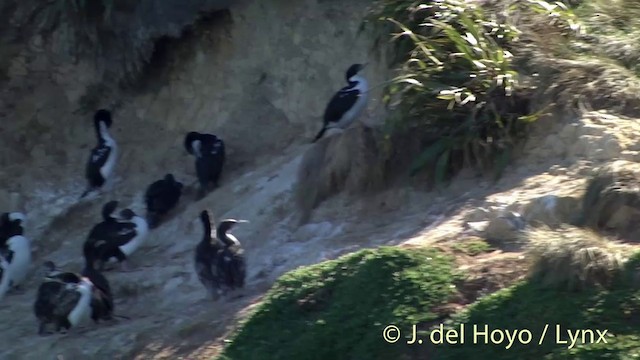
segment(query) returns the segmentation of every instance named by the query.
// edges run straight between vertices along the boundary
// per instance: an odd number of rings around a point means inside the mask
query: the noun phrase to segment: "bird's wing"
[[[136,236],[136,232],[135,230],[136,224],[127,222],[112,221],[108,221],[96,225],[89,235],[89,238],[94,248],[97,248],[105,246],[121,246],[125,244]]]
[[[74,288],[67,287],[60,289],[55,301],[53,302],[55,305],[54,314],[55,316],[66,317],[73,309],[75,307],[81,296],[81,294]]]
[[[206,262],[196,260],[195,265],[196,273],[200,282],[208,286],[209,283],[215,282],[217,274],[214,274],[212,267],[205,263]]]
[[[34,309],[37,317],[44,316],[49,316],[48,311],[55,311],[56,303],[60,293],[65,286],[62,282],[45,278],[38,288],[37,293],[36,301],[34,305]]]
[[[230,264],[232,271],[232,275],[234,279],[234,284],[239,286],[243,286],[246,275],[246,265],[244,257],[244,250],[238,247],[234,247],[229,249]]]
[[[111,221],[104,223],[104,227],[99,228],[101,231],[93,234],[92,238],[99,240],[103,240],[108,242],[109,244],[113,244],[117,246],[122,246],[128,242],[136,236],[136,224],[130,222]]]
[[[327,106],[325,111],[324,118],[325,125],[330,122],[335,122],[340,120],[345,113],[351,109],[351,108],[356,102],[360,96],[359,90],[355,89],[344,88],[333,96]]]
[[[224,154],[224,142],[220,139],[216,139],[211,146],[210,153],[213,155],[220,155]]]
[[[97,165],[99,167],[103,166],[106,162],[112,150],[110,146],[108,146],[104,143],[100,143],[99,145],[92,149],[91,154],[89,161],[89,164],[93,165]]]
[[[118,222],[116,227],[114,224],[114,230],[113,237],[111,241],[117,246],[121,246],[127,243],[137,235],[136,229],[136,224],[132,223],[122,223]]]

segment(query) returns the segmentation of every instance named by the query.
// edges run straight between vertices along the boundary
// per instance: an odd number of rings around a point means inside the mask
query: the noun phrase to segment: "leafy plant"
[[[540,114],[529,111],[530,89],[522,84],[519,74],[512,66],[513,54],[507,49],[518,41],[519,30],[494,16],[486,17],[481,8],[473,3],[457,0],[440,0],[424,2],[394,0],[381,2],[373,11],[378,18],[392,23],[402,31],[394,35],[392,39],[412,43],[412,49],[402,61],[398,75],[388,88],[387,98],[399,111],[400,120],[395,120],[390,127],[392,132],[407,132],[414,136],[420,136],[424,149],[411,166],[411,173],[415,174],[427,167],[432,167],[436,182],[441,183],[453,169],[466,165],[478,166],[483,169],[494,169],[497,177],[507,164],[516,142],[524,137],[526,125],[536,120]]]

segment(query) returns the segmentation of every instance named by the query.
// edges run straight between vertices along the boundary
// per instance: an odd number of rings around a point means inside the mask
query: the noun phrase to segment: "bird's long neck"
[[[209,221],[204,221],[203,224],[204,230],[203,234],[203,238],[201,242],[206,243],[210,243],[211,241],[211,232],[212,234],[211,223],[210,225]]]
[[[216,235],[219,240],[226,244],[228,244],[229,238],[228,240],[227,234],[225,229],[218,228],[216,231]]]
[[[231,246],[235,245],[235,241],[232,237],[232,235],[228,234],[226,229],[220,229],[220,228],[216,230],[217,238],[227,246]]]
[[[99,142],[105,142],[109,143],[113,142],[113,138],[110,135],[107,127],[105,123],[103,122],[99,122],[96,128],[96,135]]]
[[[367,80],[363,77],[359,75],[355,75],[347,79],[347,80],[351,89],[357,89],[361,91],[366,91],[368,86],[368,84]]]

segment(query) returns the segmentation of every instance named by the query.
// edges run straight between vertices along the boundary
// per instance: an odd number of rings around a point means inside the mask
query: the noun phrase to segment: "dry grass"
[[[529,65],[535,73],[540,74],[541,85],[538,89],[538,102],[547,103],[560,110],[568,112],[578,112],[583,104],[595,110],[606,109],[627,116],[637,116],[640,105],[640,79],[630,70],[607,59],[586,56],[573,59],[564,59],[552,57],[542,53],[538,53],[532,57]]]
[[[640,57],[640,16],[640,2],[633,0],[592,0],[583,2],[577,10],[587,30],[594,35],[590,37],[590,49],[602,56],[614,59],[626,67],[636,72],[640,69],[637,62]]]
[[[593,176],[588,180],[586,190],[583,199],[583,212],[578,225],[586,226],[598,230],[606,229],[614,230],[623,237],[631,237],[636,230],[636,225],[640,218],[640,164],[623,160],[617,160],[606,164],[595,170]]]
[[[296,189],[296,203],[302,214],[299,222],[306,223],[313,209],[321,202],[333,195],[343,191],[350,193],[359,193],[378,188],[383,182],[381,163],[375,138],[371,129],[357,122],[354,126],[339,134],[335,134],[322,139],[312,146],[305,154],[302,160],[298,171]]]
[[[528,230],[524,235],[528,244],[526,252],[526,256],[532,264],[530,271],[530,277],[534,280],[542,282],[545,286],[564,288],[571,290],[580,290],[598,286],[606,287],[610,286],[623,267],[625,259],[625,253],[622,246],[612,242],[590,230],[566,226],[556,230],[545,228],[536,228]]]

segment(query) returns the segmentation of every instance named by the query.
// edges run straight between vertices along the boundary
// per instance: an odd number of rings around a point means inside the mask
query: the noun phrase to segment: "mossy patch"
[[[366,249],[337,259],[290,272],[281,277],[270,291],[265,300],[235,334],[230,345],[223,352],[222,359],[308,359],[400,359],[407,349],[404,338],[393,344],[386,343],[382,337],[383,329],[391,323],[405,330],[415,323],[422,324],[434,321],[441,317],[436,308],[448,302],[455,291],[453,284],[455,280],[452,259],[436,249],[403,249],[391,247],[382,247],[374,250]]]

